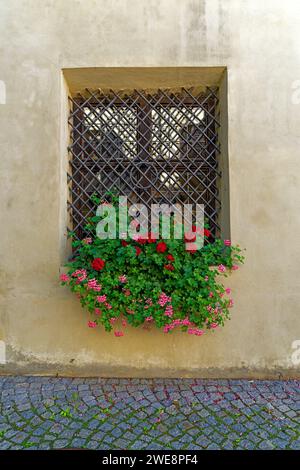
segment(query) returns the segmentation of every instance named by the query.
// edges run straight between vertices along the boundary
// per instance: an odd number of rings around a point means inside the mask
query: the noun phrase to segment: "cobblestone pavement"
[[[201,380],[197,379],[86,379],[27,377],[0,377],[1,408],[0,413],[0,449],[45,449],[66,448],[117,449],[293,449],[300,449],[300,381]]]

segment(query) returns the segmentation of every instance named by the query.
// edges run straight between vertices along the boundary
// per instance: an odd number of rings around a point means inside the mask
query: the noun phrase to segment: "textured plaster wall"
[[[0,366],[3,374],[15,372],[88,375],[193,376],[299,376],[299,366],[292,363],[292,342],[300,338],[300,239],[300,107],[296,81],[300,79],[300,3],[294,0],[115,0],[0,0],[1,91],[6,86],[6,103],[0,105],[1,128],[0,189],[1,238],[0,255],[0,339],[6,345],[6,364]],[[200,338],[179,334],[164,336],[161,332],[128,331],[122,339],[86,327],[87,317],[72,294],[58,286],[58,274],[65,255],[65,146],[67,140],[65,90],[62,74],[64,67],[139,67],[228,66],[228,133],[230,176],[230,228],[233,241],[247,248],[247,263],[229,279],[236,305],[232,312],[232,320],[221,330]]]

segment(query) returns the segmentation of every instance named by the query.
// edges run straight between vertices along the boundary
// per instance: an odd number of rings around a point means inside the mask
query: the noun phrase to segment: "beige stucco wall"
[[[146,0],[0,0],[1,41],[0,78],[6,87],[6,104],[0,104],[1,133],[0,184],[0,254],[0,339],[6,346],[6,364],[0,366],[1,373],[29,373],[138,376],[300,376],[299,366],[292,362],[292,342],[300,338],[300,190],[300,109],[298,88],[300,77],[300,3],[296,0]],[[87,317],[72,294],[59,286],[58,275],[66,250],[64,233],[66,185],[65,175],[66,107],[62,69],[80,67],[169,67],[217,66],[228,67],[228,130],[230,177],[230,228],[233,241],[247,248],[247,263],[229,279],[236,300],[231,319],[223,329],[199,338],[181,334],[165,336],[159,331],[129,330],[123,339],[86,327]]]

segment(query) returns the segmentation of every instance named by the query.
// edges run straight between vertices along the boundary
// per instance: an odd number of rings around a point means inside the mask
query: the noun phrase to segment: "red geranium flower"
[[[141,244],[146,244],[147,242],[147,237],[145,237],[139,236],[137,240],[138,243]]]
[[[189,243],[188,247],[186,247],[186,251],[193,254],[194,253],[196,253],[198,248],[196,244],[193,243]]]
[[[152,232],[149,232],[148,235],[148,243],[155,243],[157,239],[157,235]]]
[[[184,235],[184,241],[187,242],[195,242],[196,240],[196,234],[193,232],[186,232]]]
[[[211,236],[211,234],[210,230],[206,229],[204,229],[204,236],[209,237]]]
[[[136,252],[136,256],[139,256],[140,255],[142,251],[141,248],[136,246],[135,248]]]
[[[175,268],[174,267],[172,264],[168,264],[164,265],[164,268],[170,271],[174,271]]]
[[[175,261],[175,259],[173,255],[172,254],[168,254],[166,257],[167,260],[173,262]]]
[[[121,243],[123,247],[126,247],[128,244],[128,242],[124,240],[121,240]]]
[[[96,258],[92,261],[91,265],[93,269],[97,271],[101,271],[104,267],[105,265],[105,261],[100,258]]]
[[[156,247],[156,251],[159,253],[163,253],[167,250],[167,246],[165,242],[159,242]]]

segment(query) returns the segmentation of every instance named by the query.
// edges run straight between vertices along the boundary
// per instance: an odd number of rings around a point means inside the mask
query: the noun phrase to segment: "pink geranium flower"
[[[60,277],[61,282],[68,282],[70,279],[68,275],[66,274],[61,274]]]
[[[237,265],[233,265],[232,268],[232,270],[238,270],[239,268],[239,266]]]
[[[229,294],[231,293],[231,289],[230,288],[226,288],[225,290],[226,294],[230,295]]]
[[[183,324],[181,325],[187,326],[191,325],[191,323],[189,319],[188,318],[184,318],[186,319],[183,319],[181,323]]]
[[[122,275],[118,277],[119,281],[119,282],[124,283],[128,282],[127,281],[127,279],[126,275]]]
[[[98,284],[97,280],[93,278],[94,279],[89,279],[87,285],[87,286],[89,290],[93,290],[97,292],[101,290],[102,288],[103,287],[99,284]]]
[[[171,297],[167,296],[163,291],[160,295],[158,302],[159,305],[161,306],[165,306],[165,304],[171,302]]]
[[[97,302],[102,303],[106,302],[107,298],[107,296],[105,295],[100,295],[102,296],[97,296],[96,298]]]
[[[225,239],[227,240],[224,240],[224,245],[227,246],[231,246],[231,241],[229,239]]]
[[[196,328],[189,328],[188,330],[188,334],[190,334],[198,336],[202,336],[204,333],[204,331],[200,329]]]
[[[224,273],[226,271],[226,267],[222,264],[221,263],[218,267],[218,271],[221,273]]]
[[[115,331],[114,334],[116,337],[120,337],[124,336],[124,333],[121,331]]]
[[[72,273],[72,277],[78,278],[76,279],[80,282],[83,282],[87,277],[87,273],[85,269],[80,269],[82,270],[76,270],[76,271]]]
[[[173,314],[173,309],[172,305],[168,305],[165,310],[165,315],[169,317],[171,317]]]
[[[95,328],[97,325],[98,324],[94,321],[88,321],[88,327],[91,328]]]

